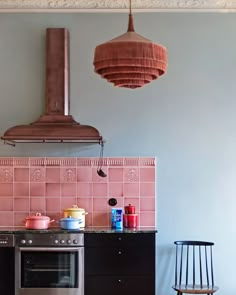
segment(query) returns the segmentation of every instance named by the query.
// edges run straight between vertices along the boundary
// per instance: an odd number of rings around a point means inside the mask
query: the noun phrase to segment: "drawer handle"
[[[118,240],[121,241],[122,239],[122,237],[118,237]]]
[[[117,280],[118,283],[122,283],[122,280],[120,279]]]
[[[118,251],[118,254],[121,255],[122,253],[122,251]]]

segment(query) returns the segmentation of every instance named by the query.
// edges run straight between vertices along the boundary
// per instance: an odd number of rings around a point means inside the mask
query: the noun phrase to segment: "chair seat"
[[[194,285],[187,285],[187,286],[184,284],[180,285],[176,285],[172,286],[173,289],[181,293],[194,294],[211,294],[217,291],[219,287],[213,286],[202,285],[204,286],[197,285],[193,286]]]

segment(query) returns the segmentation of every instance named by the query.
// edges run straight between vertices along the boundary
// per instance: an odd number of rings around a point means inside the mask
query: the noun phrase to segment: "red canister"
[[[133,206],[130,204],[127,206],[125,206],[125,214],[135,214],[135,206]]]
[[[123,214],[123,225],[126,229],[127,228],[129,227],[128,218],[129,215],[127,214]]]
[[[127,215],[128,223],[128,228],[136,228],[138,225],[138,214],[129,214]]]

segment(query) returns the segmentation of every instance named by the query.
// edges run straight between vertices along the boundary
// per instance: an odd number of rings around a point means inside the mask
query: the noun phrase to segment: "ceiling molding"
[[[120,12],[127,11],[129,7],[129,0],[64,0],[0,0],[0,12],[40,12],[44,11],[47,12]],[[132,0],[132,5],[133,11],[137,12],[150,11],[150,12],[157,11],[172,11],[176,12],[181,11],[199,11],[234,12],[236,11],[236,0],[145,0]]]

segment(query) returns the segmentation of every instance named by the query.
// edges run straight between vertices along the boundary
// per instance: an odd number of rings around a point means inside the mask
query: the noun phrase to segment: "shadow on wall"
[[[158,291],[158,295],[163,295],[174,294],[175,292],[172,288],[174,281],[175,258],[175,249],[174,245],[171,245],[167,244],[166,246],[164,245],[157,247],[157,278],[157,283],[156,281]]]

